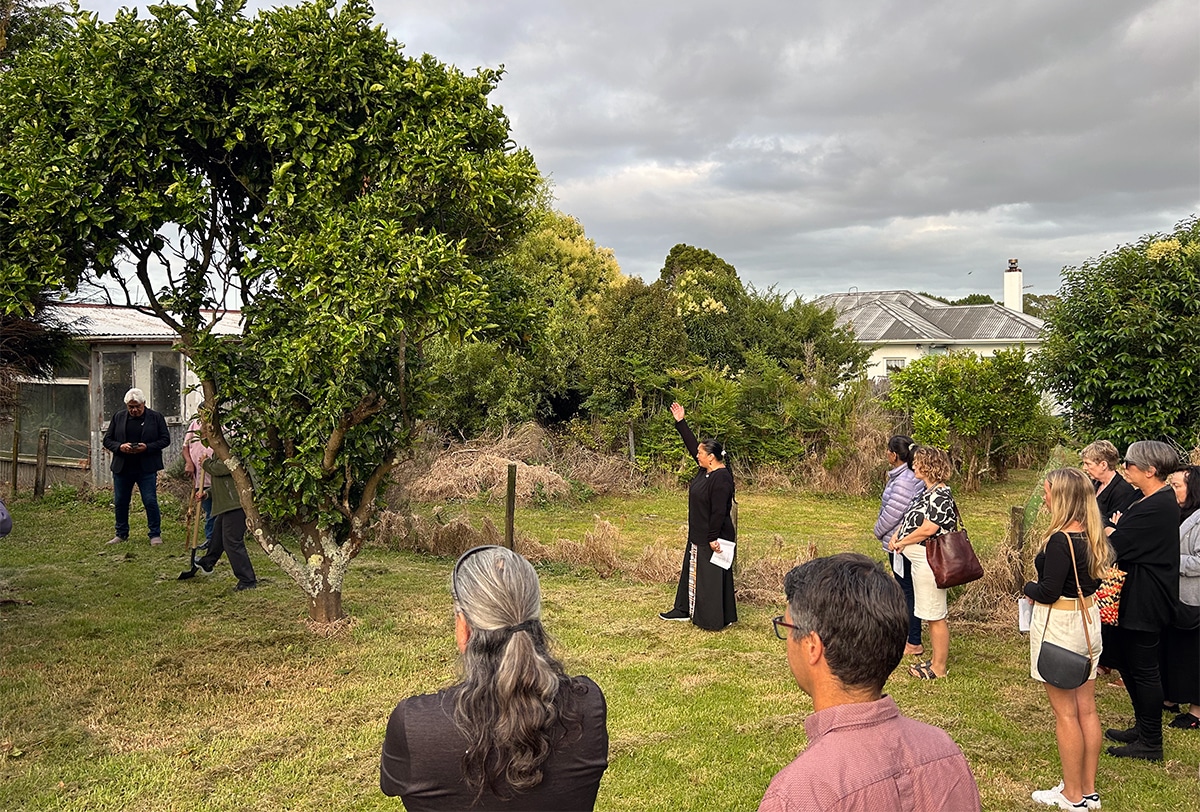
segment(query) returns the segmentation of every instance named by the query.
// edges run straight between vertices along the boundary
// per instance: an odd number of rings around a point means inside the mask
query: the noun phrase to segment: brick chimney
[[[1019,312],[1023,312],[1023,272],[1018,266],[1018,259],[1008,259],[1008,267],[1004,274],[1004,296],[1003,303],[1006,308]]]

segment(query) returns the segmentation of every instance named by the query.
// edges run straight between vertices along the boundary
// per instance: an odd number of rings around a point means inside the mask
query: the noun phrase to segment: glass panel
[[[86,379],[90,378],[90,354],[87,345],[80,342],[74,342],[71,347],[69,357],[55,369],[55,378],[79,378]]]
[[[181,371],[181,355],[173,351],[154,351],[152,355],[152,392],[150,398],[150,406],[167,417],[178,417],[180,413]]]
[[[101,370],[103,409],[101,419],[106,422],[118,411],[124,408],[123,396],[133,385],[133,352],[128,352],[102,352]]]
[[[88,386],[83,384],[40,384],[22,383],[20,389],[20,410],[21,426],[20,455],[32,457],[36,455],[40,427],[50,428],[49,457],[84,460],[89,456],[88,412]],[[0,431],[0,450],[10,451],[12,443],[12,423],[5,423]]]

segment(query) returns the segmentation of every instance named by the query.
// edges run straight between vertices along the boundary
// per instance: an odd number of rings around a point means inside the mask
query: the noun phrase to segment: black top
[[[1097,492],[1097,500],[1101,515],[1105,522],[1109,522],[1114,513],[1123,513],[1141,494],[1126,480],[1119,474],[1115,474],[1108,484]],[[1098,489],[1100,483],[1096,483]]]
[[[1132,504],[1122,515],[1109,539],[1116,554],[1118,566],[1127,573],[1121,592],[1118,626],[1135,631],[1158,631],[1171,624],[1179,592],[1179,507],[1171,487],[1165,487]]]
[[[137,473],[163,470],[162,451],[170,445],[171,439],[165,420],[161,414],[147,407],[143,414],[140,436],[134,440],[130,435],[131,424],[138,419],[130,417],[127,410],[123,409],[115,413],[103,438],[103,446],[113,454],[109,469],[115,473]],[[127,442],[141,442],[146,444],[146,450],[138,454],[126,454],[120,450],[120,445]]]
[[[601,777],[608,765],[608,741],[605,699],[599,687],[585,675],[571,678],[566,696],[580,722],[570,730],[560,729],[547,761],[542,765],[543,779],[537,786],[504,801],[487,788],[476,803],[476,792],[469,787],[462,774],[462,758],[468,743],[453,721],[454,705],[460,686],[455,686],[437,693],[411,697],[400,702],[389,719],[382,751],[379,786],[385,795],[401,797],[408,812],[435,812],[439,810],[593,810]]]
[[[706,549],[712,541],[721,538],[736,542],[735,531],[731,516],[735,488],[732,475],[727,466],[710,472],[700,466],[689,485],[688,520],[688,542]],[[698,443],[692,431],[685,421],[678,421],[676,427],[690,455],[695,459],[698,452]]]
[[[1061,597],[1078,598],[1074,570],[1071,563],[1070,550],[1073,545],[1079,581],[1085,597],[1093,595],[1100,584],[1090,573],[1090,551],[1086,534],[1079,532],[1070,533],[1070,546],[1066,532],[1059,531],[1053,534],[1042,551],[1037,554],[1034,562],[1038,577],[1038,582],[1028,582],[1024,588],[1024,594],[1037,603],[1052,604]]]

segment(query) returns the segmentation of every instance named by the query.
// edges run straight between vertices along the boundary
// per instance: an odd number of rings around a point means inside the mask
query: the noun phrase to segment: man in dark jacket
[[[146,398],[141,389],[129,389],[124,398],[126,408],[113,415],[102,443],[113,455],[110,467],[114,479],[115,535],[108,543],[113,544],[127,541],[129,534],[129,509],[134,485],[138,488],[147,515],[148,531],[151,545],[161,545],[161,519],[157,496],[157,472],[163,469],[162,452],[170,443],[170,437],[165,420],[161,414],[146,407]]]

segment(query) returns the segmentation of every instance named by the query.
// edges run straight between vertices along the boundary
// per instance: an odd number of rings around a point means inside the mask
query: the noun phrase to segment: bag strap
[[[1089,666],[1092,660],[1091,649],[1090,633],[1085,609],[1084,609],[1082,592],[1073,545],[1070,533],[1064,531],[1064,535],[1067,537],[1077,589],[1077,602],[1084,628],[1086,641],[1088,650],[1087,654]]]
[[[952,495],[952,503],[954,507],[955,512],[955,516],[958,530],[966,530],[965,525],[962,521],[957,502]]]

